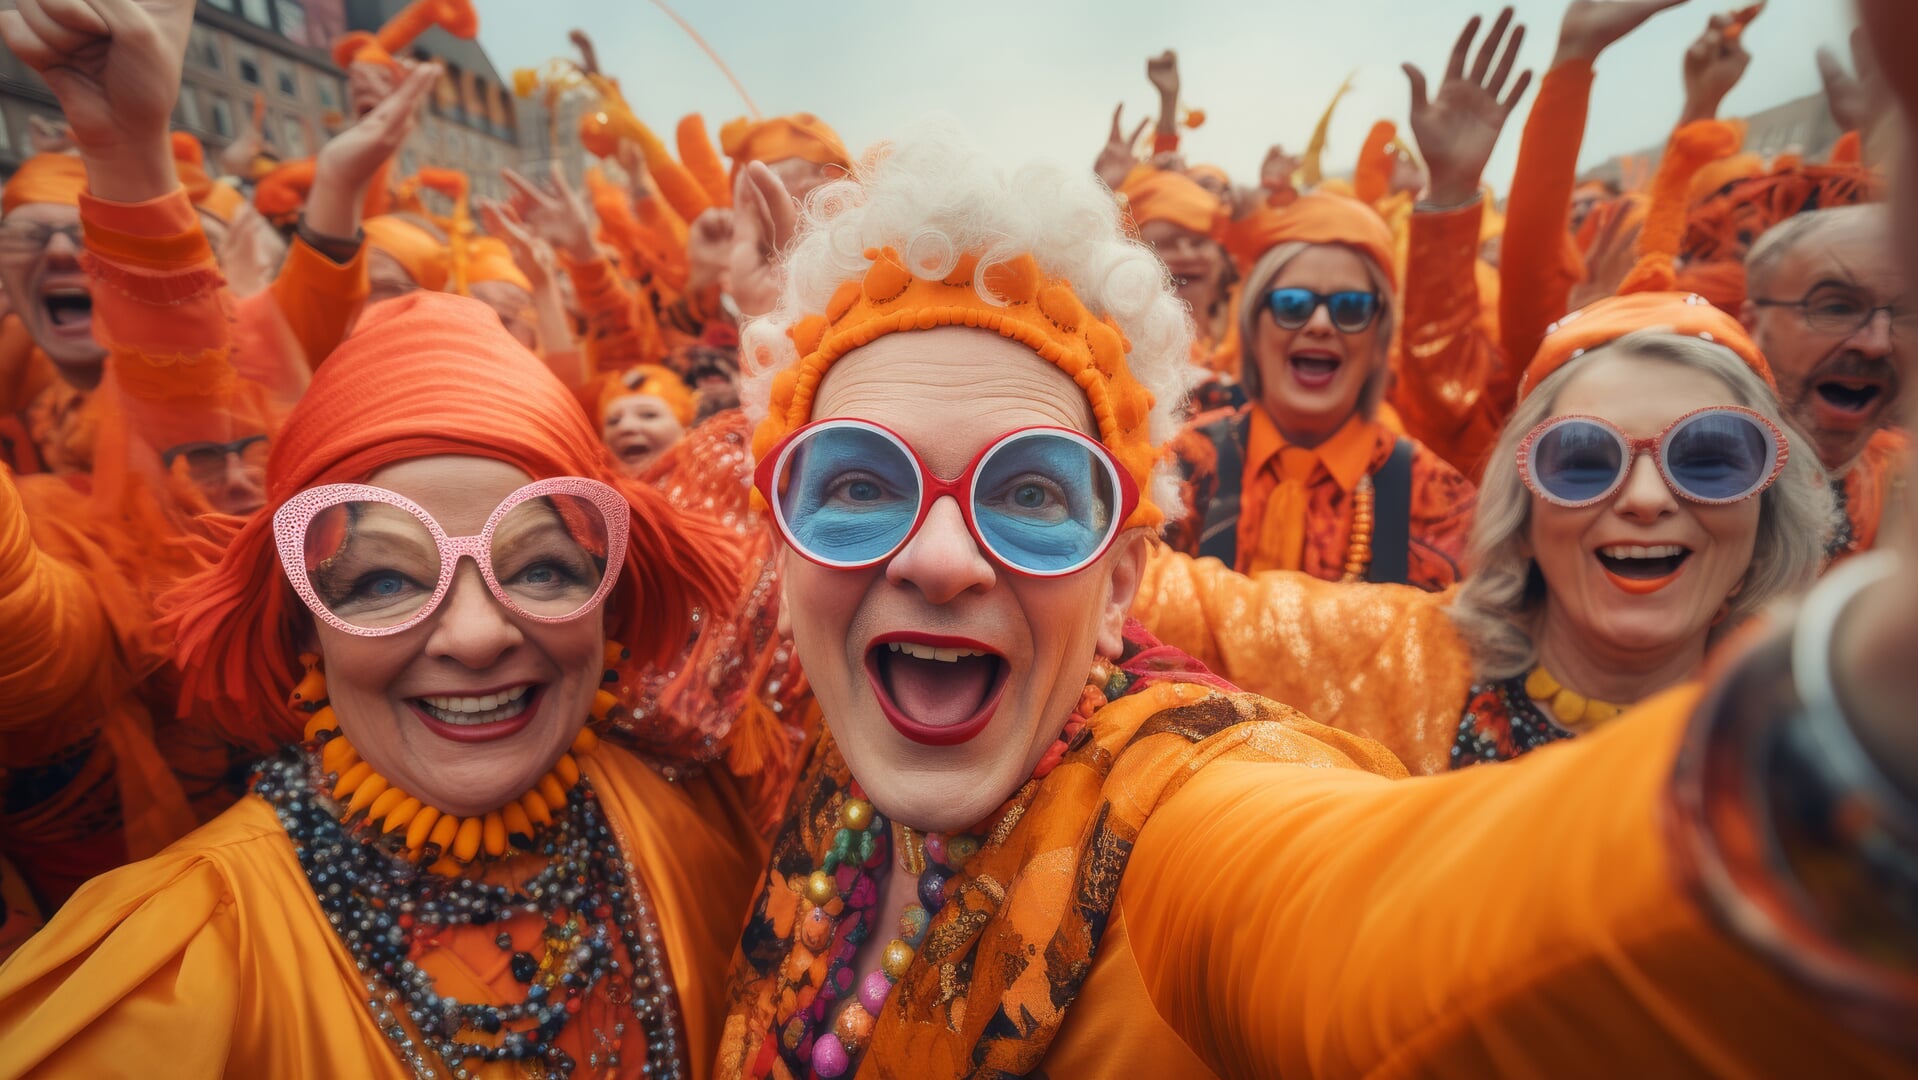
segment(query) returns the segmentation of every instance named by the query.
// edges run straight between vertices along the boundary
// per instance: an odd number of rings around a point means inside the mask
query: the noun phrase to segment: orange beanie
[[[1226,246],[1242,275],[1249,273],[1265,253],[1283,243],[1335,244],[1354,248],[1369,258],[1396,288],[1395,254],[1396,245],[1390,228],[1374,209],[1357,200],[1338,195],[1315,193],[1300,197],[1282,209],[1264,205],[1226,228]]]
[[[267,504],[229,539],[216,564],[162,598],[180,662],[183,709],[238,745],[262,751],[299,739],[303,720],[284,704],[300,673],[298,658],[311,618],[278,567],[271,517],[291,496],[317,485],[363,481],[387,465],[434,455],[478,456],[510,463],[536,479],[575,475],[606,482],[628,497],[633,535],[617,588],[607,604],[609,634],[643,658],[663,658],[683,646],[693,605],[731,598],[736,576],[726,563],[727,533],[676,514],[657,491],[621,479],[597,435],[585,422],[571,394],[536,357],[513,339],[479,301],[438,293],[415,293],[369,310],[354,333],[327,359],[274,441],[267,469]]]
[[[1145,166],[1133,170],[1121,185],[1118,193],[1124,200],[1134,225],[1142,226],[1152,221],[1166,221],[1194,233],[1211,236],[1223,223],[1224,205],[1219,198],[1186,175],[1177,172]]]
[[[420,226],[396,214],[367,219],[363,224],[366,241],[372,248],[394,257],[421,288],[438,293],[445,289],[451,273],[451,254],[446,244]]]
[[[639,364],[628,369],[623,373],[608,373],[598,379],[596,423],[602,422],[608,408],[621,398],[632,396],[652,396],[664,402],[683,427],[690,427],[695,419],[697,401],[679,374],[665,367],[654,364]]]
[[[0,189],[0,214],[10,213],[18,206],[30,203],[58,204],[77,208],[80,194],[87,190],[85,167],[77,156],[61,153],[41,153],[28,158]]]
[[[740,118],[729,122],[720,129],[721,148],[734,162],[734,176],[749,161],[773,162],[794,158],[800,158],[817,164],[850,167],[850,156],[836,132],[815,115],[802,112],[755,122]]]

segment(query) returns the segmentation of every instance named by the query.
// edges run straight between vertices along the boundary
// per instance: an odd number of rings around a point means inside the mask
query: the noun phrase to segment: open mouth
[[[55,287],[43,292],[41,298],[48,324],[57,329],[77,332],[90,330],[93,308],[90,291],[81,287]]]
[[[543,697],[544,685],[528,683],[478,695],[429,695],[408,699],[409,704],[425,726],[442,737],[461,742],[484,742],[507,737],[523,729],[531,722]]]
[[[1816,385],[1816,392],[1822,401],[1834,409],[1846,414],[1864,414],[1885,394],[1885,385],[1875,382],[1852,380],[1825,380]]]
[[[1009,676],[1010,666],[1004,657],[986,645],[967,639],[912,633],[892,633],[876,638],[866,653],[866,670],[882,710],[894,727],[911,740],[930,745],[957,745],[982,732],[995,714]]]
[[[1625,591],[1636,594],[1647,594],[1663,588],[1677,578],[1692,554],[1691,550],[1680,545],[1608,545],[1599,549],[1595,554],[1601,566],[1614,583]]]
[[[1305,387],[1315,389],[1322,388],[1330,385],[1342,365],[1342,359],[1330,353],[1315,351],[1304,351],[1291,354],[1288,358],[1289,368],[1295,380]]]

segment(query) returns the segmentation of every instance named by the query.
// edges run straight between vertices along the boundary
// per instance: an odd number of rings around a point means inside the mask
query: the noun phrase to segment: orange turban
[[[363,482],[387,465],[435,455],[477,456],[510,463],[536,479],[574,475],[605,482],[625,494],[631,507],[632,538],[618,585],[606,605],[610,634],[641,657],[662,659],[683,646],[693,605],[731,596],[736,574],[724,565],[728,545],[718,528],[685,520],[654,489],[622,480],[594,430],[585,423],[570,393],[540,361],[511,337],[481,302],[445,294],[415,293],[369,310],[353,334],[328,357],[273,442],[267,468],[267,504],[230,537],[217,563],[163,599],[183,671],[182,709],[236,744],[261,751],[299,739],[303,720],[284,704],[300,673],[298,656],[311,619],[279,568],[272,529],[273,512],[298,492],[329,483]]]
[[[1375,210],[1354,198],[1320,193],[1303,195],[1282,209],[1264,205],[1227,227],[1225,243],[1242,276],[1249,273],[1265,253],[1283,243],[1334,244],[1353,248],[1369,258],[1396,288],[1395,243],[1391,229]]]
[[[79,197],[87,188],[85,168],[78,156],[62,153],[41,153],[28,158],[0,189],[0,215],[10,213],[18,206],[30,203],[58,204],[77,208]]]
[[[466,249],[468,284],[490,281],[506,282],[532,293],[532,284],[516,262],[509,247],[500,238],[489,236],[477,236],[468,241]]]
[[[664,402],[683,427],[691,427],[696,414],[696,399],[681,377],[671,369],[655,364],[639,364],[622,373],[610,373],[600,378],[594,422],[602,423],[607,410],[616,401],[629,396],[652,396]]]
[[[974,287],[979,271],[979,256],[967,253],[940,279],[923,278],[908,268],[894,248],[867,248],[863,254],[871,263],[861,279],[841,282],[822,312],[800,319],[789,331],[800,360],[773,378],[768,414],[755,431],[753,454],[762,460],[785,435],[811,421],[814,398],[831,365],[847,353],[891,333],[955,326],[982,328],[1025,346],[1075,380],[1088,399],[1102,441],[1136,482],[1142,499],[1124,527],[1158,526],[1165,514],[1150,498],[1151,474],[1162,455],[1152,442],[1147,422],[1154,398],[1128,369],[1129,342],[1109,316],[1095,316],[1080,300],[1069,281],[1045,277],[1030,254],[990,265],[983,273],[983,285],[994,297],[990,302]],[[769,352],[753,357],[761,368],[773,365]]]
[[[367,219],[363,224],[366,241],[372,248],[392,256],[422,288],[432,292],[445,290],[451,271],[451,255],[445,243],[415,223],[394,214]]]
[[[188,133],[176,131],[171,136],[177,175],[189,198],[197,208],[209,212],[222,221],[230,223],[245,197],[231,185],[212,179],[204,169],[204,150],[197,138]]]
[[[750,161],[773,162],[793,158],[800,158],[817,164],[850,167],[850,156],[837,134],[815,115],[803,112],[756,122],[741,117],[725,124],[720,131],[721,148],[734,162],[734,172]]]
[[[1184,174],[1147,166],[1132,171],[1121,185],[1118,194],[1124,198],[1133,222],[1140,227],[1152,221],[1165,221],[1192,232],[1204,235],[1213,235],[1224,210],[1223,202],[1215,195]]]

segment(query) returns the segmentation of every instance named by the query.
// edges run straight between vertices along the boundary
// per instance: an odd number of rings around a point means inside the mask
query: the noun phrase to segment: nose
[[[972,590],[987,591],[996,583],[996,571],[967,528],[957,501],[948,495],[936,501],[918,531],[887,564],[887,578],[890,583],[916,588],[930,603],[943,605]]]
[[[1674,494],[1665,482],[1651,453],[1639,454],[1634,462],[1624,484],[1613,500],[1613,512],[1629,520],[1644,523],[1651,523],[1676,513],[1679,509]]]
[[[77,238],[74,234],[64,230],[59,230],[52,233],[49,238],[45,249],[48,255],[69,260],[76,260],[82,248]]]
[[[1329,313],[1329,305],[1325,303],[1319,303],[1315,307],[1306,325],[1302,328],[1301,332],[1317,336],[1330,337],[1336,335],[1336,329]]]
[[[446,596],[432,618],[433,627],[425,646],[425,652],[429,657],[450,659],[471,670],[486,670],[525,639],[508,612],[487,587],[476,565],[468,559],[462,559]]]
[[[1865,325],[1855,332],[1846,343],[1854,350],[1866,356],[1877,358],[1889,357],[1894,350],[1893,325],[1890,311],[1878,310],[1873,312]]]

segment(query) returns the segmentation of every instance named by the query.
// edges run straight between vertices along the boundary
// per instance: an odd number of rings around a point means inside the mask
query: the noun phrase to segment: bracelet
[[[337,264],[344,265],[356,257],[364,242],[364,229],[356,229],[354,236],[350,238],[335,237],[321,234],[310,229],[303,214],[299,217],[296,229],[297,237],[317,252]]]
[[[1448,213],[1467,209],[1483,201],[1484,195],[1482,190],[1465,201],[1450,205],[1440,204],[1425,200],[1421,200],[1415,203],[1414,213]]]

